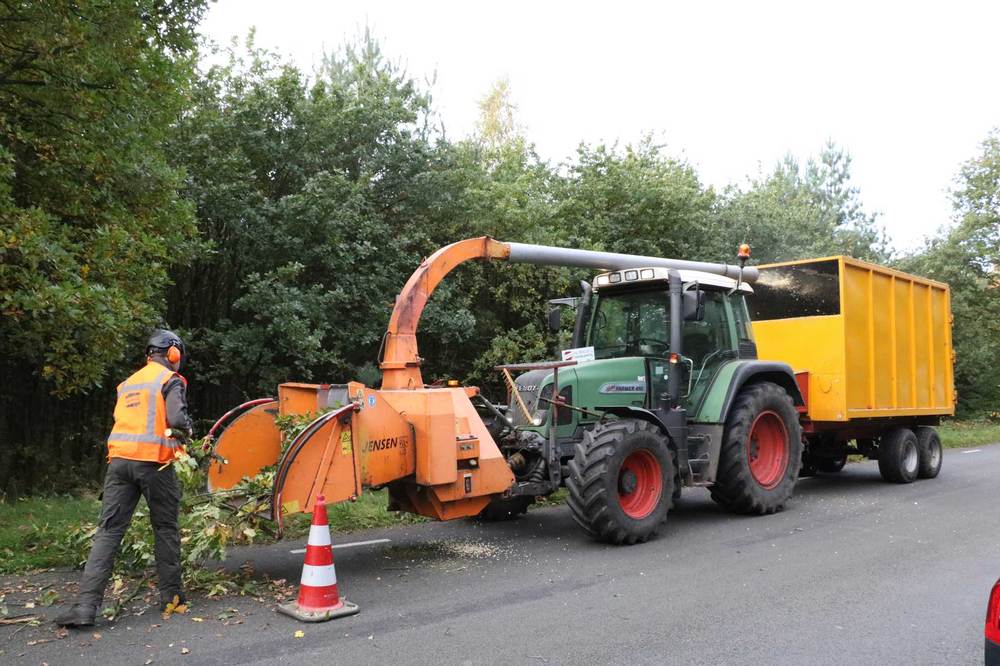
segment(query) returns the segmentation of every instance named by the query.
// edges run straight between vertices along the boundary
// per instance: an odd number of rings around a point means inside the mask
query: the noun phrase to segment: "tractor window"
[[[689,321],[684,323],[683,332],[683,354],[692,362],[687,371],[691,373],[689,404],[698,404],[719,367],[736,355],[734,351],[736,344],[730,305],[727,301],[729,296],[723,291],[705,290],[705,307],[704,318],[700,321]]]
[[[595,357],[599,359],[629,356],[662,356],[669,352],[669,297],[664,289],[648,291],[628,291],[599,296],[591,328],[591,343],[595,349]]]
[[[745,298],[741,292],[730,296],[738,340],[740,344],[749,343],[754,343],[754,339],[753,335],[751,322]]]
[[[700,321],[685,321],[682,328],[683,340],[683,354],[694,362],[696,368],[709,355],[717,350],[732,348],[729,319],[725,306],[725,296],[724,292],[705,290],[705,301],[704,318]]]

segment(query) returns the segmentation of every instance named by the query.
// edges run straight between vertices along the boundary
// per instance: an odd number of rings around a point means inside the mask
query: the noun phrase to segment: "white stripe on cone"
[[[328,524],[324,524],[322,525],[311,525],[308,541],[308,545],[319,546],[326,546],[331,545],[331,538]]]
[[[304,564],[301,579],[301,585],[306,585],[314,587],[334,586],[337,582],[334,564],[319,566]]]

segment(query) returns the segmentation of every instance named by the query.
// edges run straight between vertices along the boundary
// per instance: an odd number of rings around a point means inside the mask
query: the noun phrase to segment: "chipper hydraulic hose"
[[[373,389],[356,382],[341,384],[281,384],[277,400],[252,401],[224,417],[212,432],[219,432],[215,454],[227,464],[213,464],[209,474],[210,490],[223,490],[277,463],[271,506],[280,527],[283,514],[309,511],[321,494],[330,503],[353,499],[367,487],[389,487],[391,507],[441,519],[475,515],[514,484],[514,476],[471,401],[479,390],[471,387],[426,387],[421,376],[416,334],[422,311],[439,282],[460,263],[475,259],[608,270],[649,267],[708,272],[752,282],[757,278],[757,268],[504,242],[484,237],[463,240],[442,248],[423,261],[404,286],[396,301],[384,340],[380,366],[384,374],[381,389]],[[274,415],[316,415],[314,419],[282,453],[279,433],[273,422]]]

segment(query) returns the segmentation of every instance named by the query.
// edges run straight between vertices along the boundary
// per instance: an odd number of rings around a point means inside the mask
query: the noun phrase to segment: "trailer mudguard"
[[[740,360],[727,363],[718,371],[705,397],[698,407],[693,420],[699,423],[724,423],[735,400],[740,391],[746,384],[766,381],[775,383],[787,391],[796,406],[803,406],[805,403],[791,367],[787,364],[773,361]]]

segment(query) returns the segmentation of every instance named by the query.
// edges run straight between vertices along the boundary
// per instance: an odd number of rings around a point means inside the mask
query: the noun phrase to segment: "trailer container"
[[[948,285],[844,256],[761,265],[754,297],[749,300],[759,358],[786,362],[799,372],[809,421],[840,423],[857,419],[926,417],[923,422],[954,413],[956,397],[953,382],[950,294]]]

